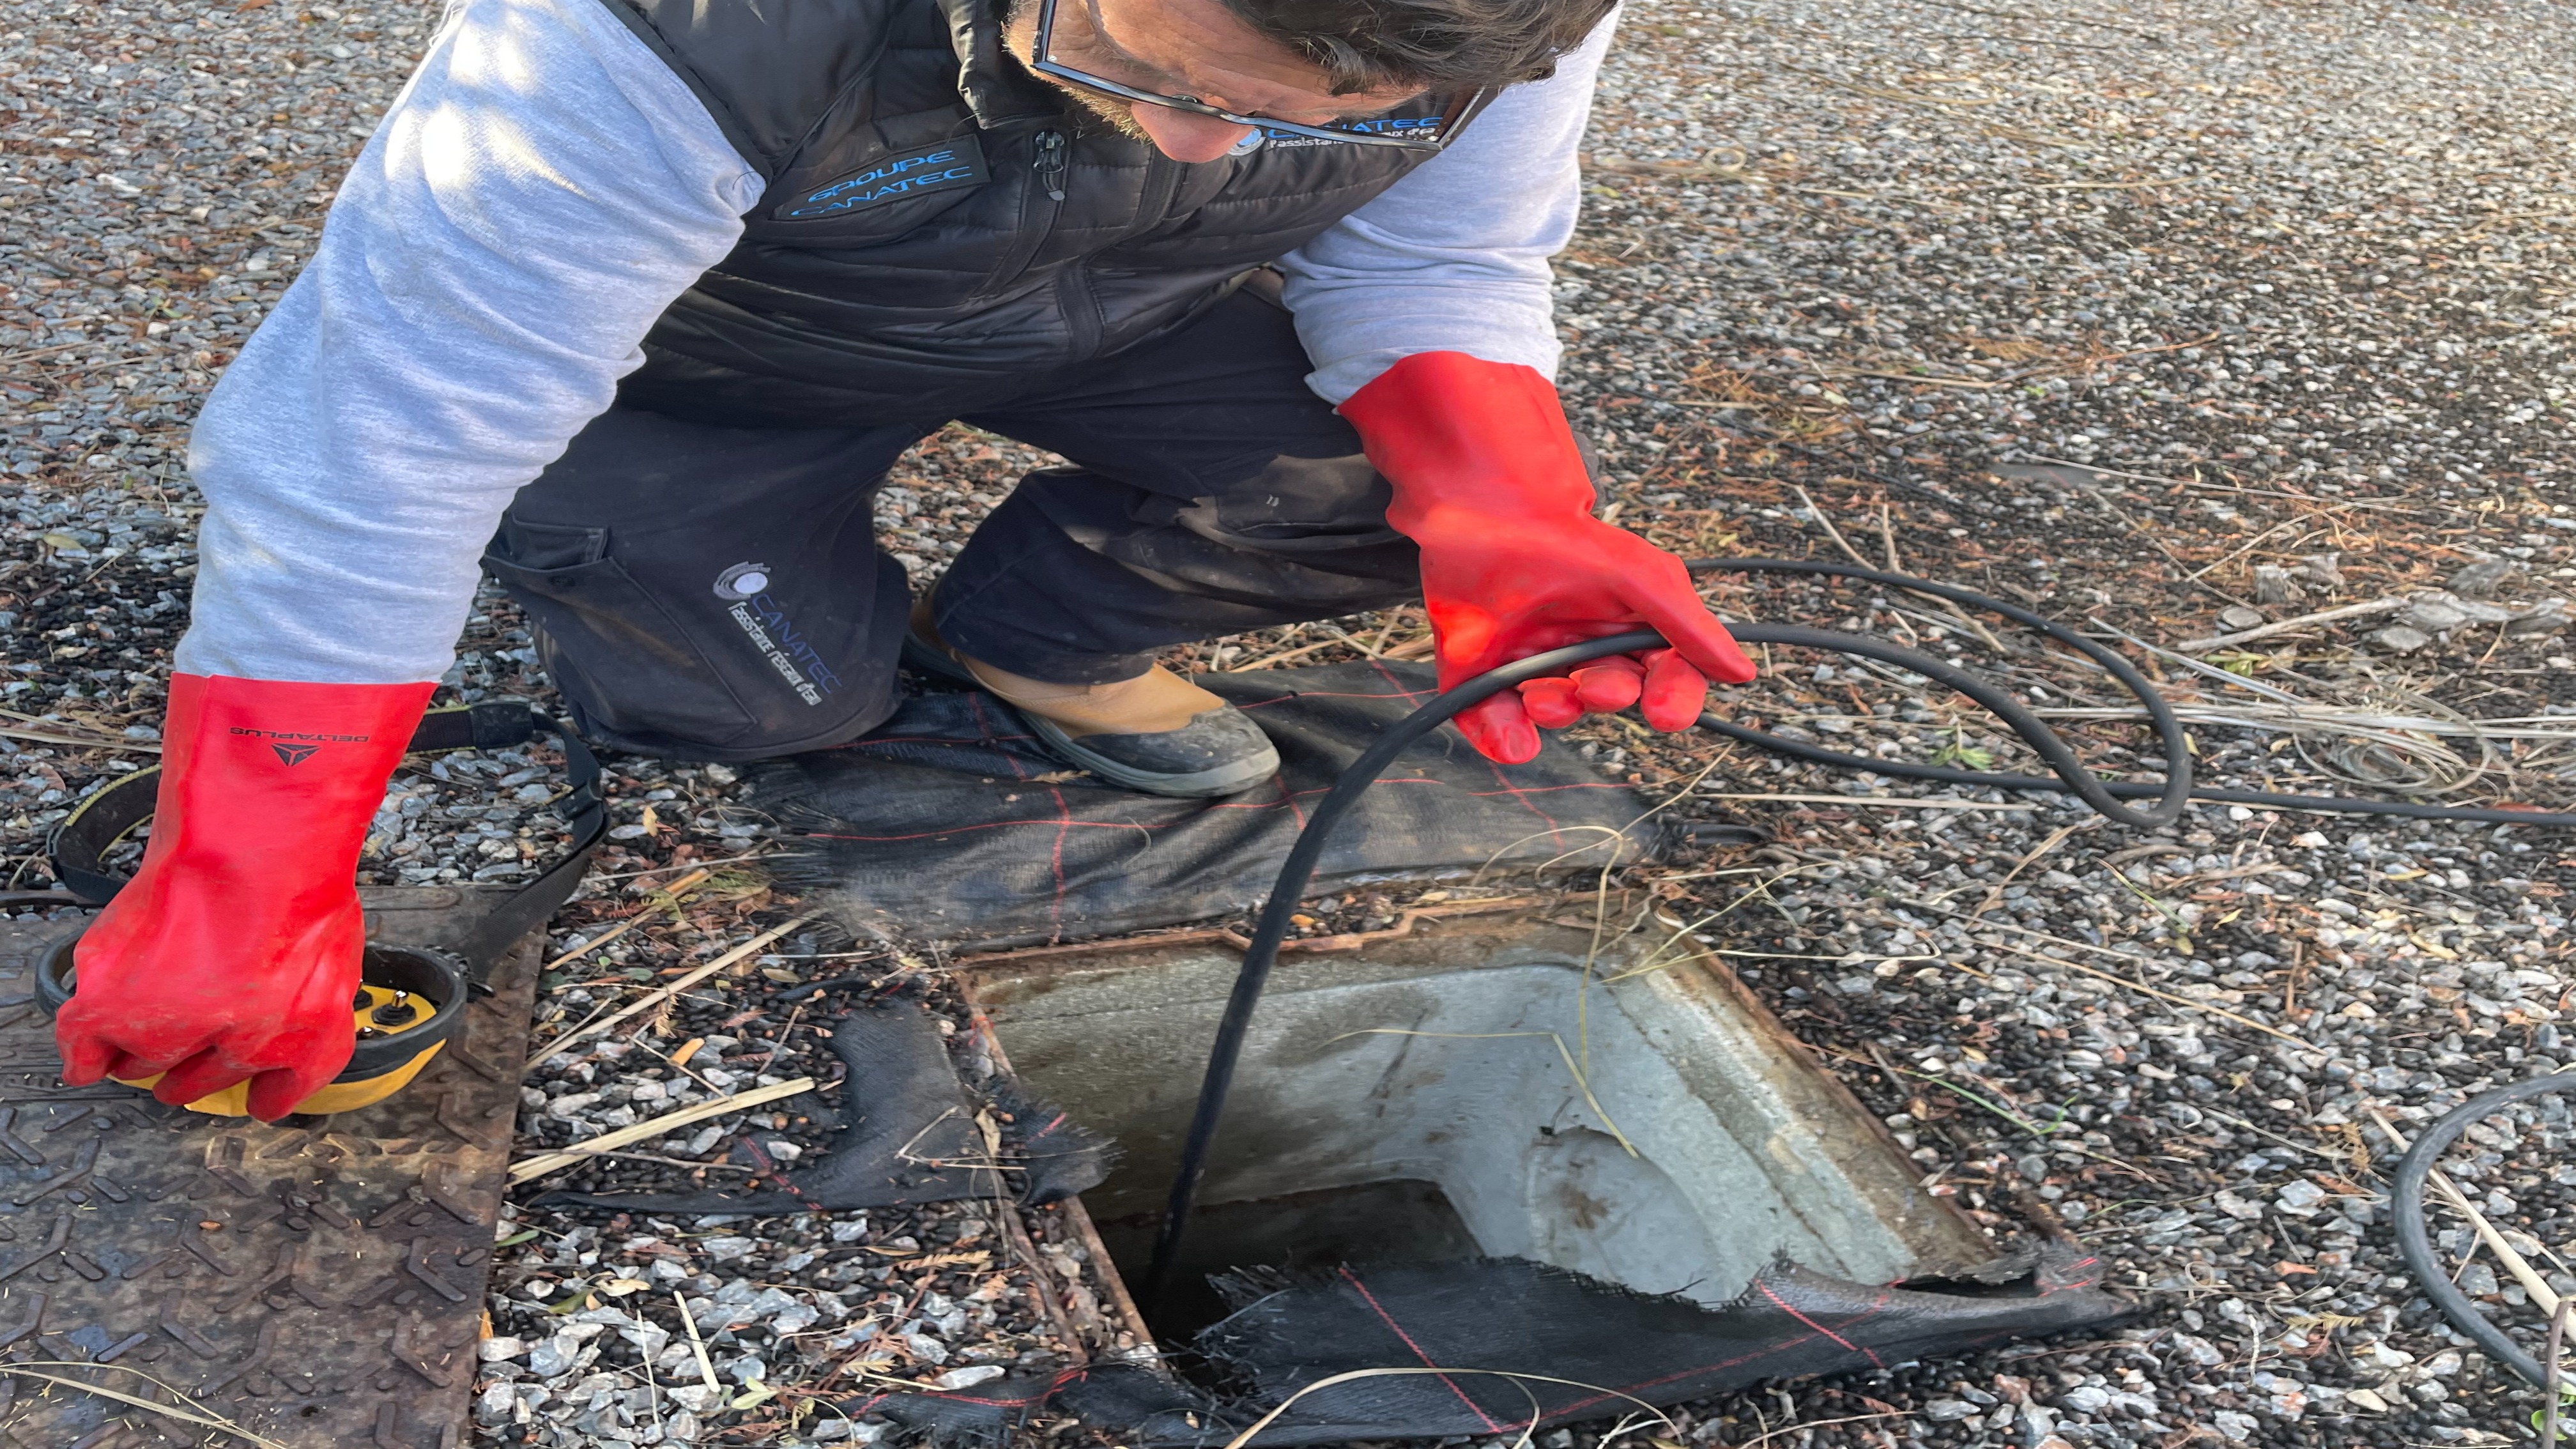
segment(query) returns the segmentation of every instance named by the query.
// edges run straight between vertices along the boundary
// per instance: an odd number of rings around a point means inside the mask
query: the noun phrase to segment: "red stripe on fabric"
[[[1047,825],[1149,832],[1170,828],[1186,822],[1090,821],[1052,817],[1029,817],[1017,820],[987,821],[901,835],[864,835],[841,832],[806,831],[804,838],[869,843],[896,843],[1020,825]],[[1328,793],[1324,788],[1289,793],[1274,779],[1273,784],[1282,790],[1282,798],[1263,802],[1214,801],[1205,808],[1216,810],[1289,810],[1301,826],[1305,817],[1297,801],[1303,797]],[[1378,780],[1373,785],[1439,785],[1444,782],[1426,778],[1403,777]]]
[[[1363,1298],[1386,1326],[1400,1338],[1421,1361],[1424,1367],[1437,1369],[1437,1365],[1416,1340],[1388,1313],[1360,1279],[1345,1266],[1337,1271]],[[1447,1373],[1435,1374],[1478,1418],[1485,1425],[1488,1432],[1500,1433],[1505,1427],[1495,1421]]]
[[[1501,766],[1489,760],[1483,760],[1503,789],[1491,792],[1468,792],[1475,796],[1508,795],[1547,825],[1552,845],[1562,849],[1564,843],[1562,823],[1536,806],[1527,797],[1531,794],[1566,788],[1588,788],[1580,786],[1524,787],[1515,785]],[[1374,669],[1391,683],[1400,684],[1381,661],[1372,661]]]
[[[1601,1393],[1542,1413],[1526,1421],[1517,1421],[1507,1428],[1521,1428],[1551,1417],[1564,1417],[1622,1396],[1753,1362],[1793,1349],[1815,1336],[1829,1337],[1850,1351],[1867,1355],[1877,1363],[1875,1352],[1852,1345],[1784,1304],[1779,1304],[1813,1331],[1744,1354],[1620,1386],[1620,1392]],[[1893,1296],[1882,1288],[1875,1302],[1842,1325],[1846,1328],[1882,1311]],[[1763,1291],[1777,1303],[1781,1301],[1764,1285]],[[2009,1331],[1992,1336],[1999,1338],[2010,1337]]]
[[[1283,776],[1273,776],[1273,783],[1279,794],[1277,805],[1285,808],[1291,815],[1294,828],[1301,834],[1309,820],[1307,814],[1298,803],[1298,793],[1289,789]]]
[[[1278,776],[1271,782],[1281,790],[1281,798],[1262,802],[1219,801],[1210,805],[1210,809],[1244,809],[1265,810],[1285,807],[1297,811],[1296,800],[1329,793],[1331,786],[1313,788],[1299,791],[1288,791]],[[1371,780],[1371,788],[1399,785],[1441,785],[1445,782],[1430,777],[1387,777]]]
[[[1036,817],[1029,819],[980,823],[907,834],[882,836],[824,832],[807,832],[803,839],[840,840],[862,843],[899,843],[907,841],[938,838],[956,834],[1026,825],[1092,828],[1126,831],[1149,831],[1170,826],[1151,826],[1137,822],[1098,822]]]
[[[2042,1286],[2036,1296],[2044,1298],[2062,1292],[2098,1287],[2101,1279],[2097,1276],[2078,1279],[2070,1279],[2052,1286]],[[2066,1265],[2066,1271],[2070,1273],[2099,1264],[2101,1260],[2096,1256],[2089,1256]]]
[[[1848,1351],[1866,1355],[1874,1367],[1886,1367],[1875,1351],[1857,1345],[1812,1319],[1791,1305],[1766,1284],[1757,1284],[1758,1290],[1784,1312],[1811,1328],[1829,1338]],[[1867,1312],[1872,1314],[1878,1309],[1879,1303],[1874,1303]],[[1885,1301],[1882,1293],[1880,1303]]]
[[[1561,823],[1531,802],[1529,796],[1558,787],[1528,787],[1514,784],[1501,765],[1486,761],[1497,780],[1505,788],[1494,792],[1475,792],[1481,796],[1489,794],[1508,795],[1547,825],[1552,837],[1562,836]],[[1561,838],[1551,842],[1562,846]]]
[[[894,843],[1020,825],[1050,825],[1149,832],[1171,828],[1186,821],[1151,823],[1136,821],[1090,821],[1052,817],[1031,817],[1015,820],[982,822],[902,835],[863,835],[840,832],[807,831],[804,838],[873,843]],[[1273,785],[1282,791],[1282,798],[1266,801],[1215,801],[1204,808],[1215,810],[1250,810],[1261,811],[1287,809],[1301,826],[1306,816],[1297,801],[1305,797],[1328,793],[1328,787],[1290,793],[1274,776]],[[1441,780],[1406,777],[1377,780],[1372,785],[1441,785]]]
[[[1526,787],[1512,784],[1503,767],[1489,760],[1487,764],[1504,788],[1494,792],[1470,792],[1480,798],[1493,795],[1509,795],[1519,804],[1546,824],[1552,844],[1562,848],[1562,824],[1554,817],[1532,803],[1528,796],[1556,789],[1576,787]]]
[[[1063,914],[1067,892],[1064,862],[1064,847],[1072,826],[1077,823],[1072,816],[1060,786],[1049,785],[1049,791],[1058,809],[1058,829],[1051,850],[1051,866],[1054,888],[1050,912],[1051,942],[1060,941]]]
[[[968,705],[978,731],[979,742],[988,744],[1031,740],[1035,736],[1028,734],[1003,735],[997,732],[989,707],[988,697],[980,692],[969,692]],[[1028,779],[1024,762],[1012,756],[1008,761],[1015,780]]]

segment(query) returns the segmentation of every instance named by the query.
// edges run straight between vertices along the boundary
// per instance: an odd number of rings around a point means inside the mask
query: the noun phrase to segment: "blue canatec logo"
[[[745,561],[722,571],[712,587],[716,597],[730,606],[725,610],[754,648],[797,696],[809,705],[819,705],[842,683],[817,649],[804,636],[770,592],[776,573],[765,563]]]
[[[822,219],[934,191],[983,184],[989,177],[978,139],[972,133],[940,144],[873,161],[863,169],[788,201],[775,212],[779,219]]]
[[[1328,129],[1364,134],[1400,134],[1427,139],[1438,134],[1443,124],[1443,118],[1437,115],[1424,117],[1386,117],[1335,125]],[[1290,148],[1332,145],[1338,143],[1265,127],[1260,133],[1268,147]]]
[[[772,658],[773,668],[783,662],[805,677],[819,694],[829,695],[837,689],[841,681],[788,616],[782,605],[765,592],[747,601],[748,611],[755,616],[777,648],[777,657]],[[789,674],[790,684],[795,684],[794,676]]]

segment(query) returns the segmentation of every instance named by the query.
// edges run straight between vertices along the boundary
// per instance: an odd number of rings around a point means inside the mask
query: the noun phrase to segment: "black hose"
[[[1962,667],[1879,639],[1793,625],[1746,623],[1727,626],[1738,642],[1811,648],[1879,660],[1958,690],[2000,718],[2051,768],[2053,776],[1999,774],[1876,759],[1816,747],[1702,713],[1698,727],[1806,763],[1969,787],[2072,794],[2114,822],[2156,830],[2177,822],[2191,800],[2422,819],[2556,827],[2576,826],[2576,814],[2441,806],[2192,787],[2189,740],[2170,707],[2125,656],[2029,610],[1959,587],[1867,567],[1819,561],[1727,558],[1691,560],[1692,572],[1796,573],[1850,578],[1941,598],[2011,619],[2075,650],[2111,674],[2143,707],[2162,747],[2165,778],[2160,784],[2099,781],[2058,736],[2007,691]],[[1529,679],[1551,677],[1594,658],[1664,646],[1661,635],[1641,630],[1532,655],[1461,683],[1394,724],[1338,777],[1302,829],[1271,888],[1218,1027],[1144,1286],[1143,1301],[1150,1315],[1162,1302],[1254,1013],[1330,833],[1384,768],[1408,747],[1466,708]],[[2156,805],[2140,812],[2119,802],[2152,798]]]
[[[1789,645],[1875,659],[1922,675],[1969,697],[1998,717],[2038,753],[2055,778],[1998,775],[1907,764],[1827,750],[1734,724],[1706,711],[1699,717],[1698,727],[1815,764],[1956,783],[2073,793],[2101,814],[2118,823],[2146,830],[2162,829],[2178,821],[2192,797],[2190,752],[2182,726],[2142,677],[2132,689],[2150,704],[2151,720],[2164,744],[2166,777],[2162,785],[2131,785],[2132,798],[2155,798],[2158,804],[2143,813],[2120,803],[2112,787],[2094,777],[2062,739],[2003,688],[1970,671],[1938,658],[1875,638],[1791,625],[1750,623],[1729,626],[1738,643]]]
[[[1936,597],[2011,619],[2077,651],[2112,675],[2146,712],[2162,747],[2166,780],[2161,784],[2099,782],[2100,792],[2119,799],[2159,798],[2162,816],[2179,788],[2191,799],[2207,802],[2456,822],[2576,827],[2576,813],[2466,807],[2188,787],[2189,746],[2171,707],[2125,656],[2028,609],[1960,587],[1887,571],[1823,561],[1746,558],[1700,558],[1687,563],[1692,572],[1793,573],[1851,578]],[[1699,727],[1805,763],[1923,781],[1986,788],[2077,794],[2102,813],[2121,823],[2140,825],[2144,817],[2104,808],[2087,789],[2073,787],[2052,750],[2065,749],[2046,726],[2025,712],[2018,716],[1994,710],[2060,774],[2058,778],[1988,773],[1877,759],[1828,750],[1702,714]],[[1986,697],[1961,685],[1957,668],[1926,669],[1930,657],[1870,639],[1868,649],[1850,649],[1840,644],[1819,646],[1879,659],[1936,679],[1994,709]],[[1729,626],[1739,641],[1786,642],[1763,635],[1764,625]],[[2159,828],[2180,816],[2177,808],[2148,828]]]
[[[2392,1189],[2392,1228],[2399,1253],[2424,1295],[2463,1333],[2476,1341],[2490,1356],[2507,1365],[2533,1386],[2546,1390],[2547,1370],[2479,1311],[2474,1301],[2455,1286],[2435,1254],[2426,1223],[2424,1193],[2428,1178],[2441,1156],[2472,1124],[2530,1097],[2576,1092],[2576,1074],[2564,1073],[2529,1079],[2481,1094],[2438,1120],[2419,1135],[2399,1160]]]
[[[1524,681],[1561,674],[1573,666],[1602,656],[1664,646],[1665,640],[1654,632],[1636,632],[1564,647],[1507,664],[1441,694],[1389,728],[1339,776],[1299,833],[1265,903],[1220,1021],[1142,1294],[1147,1313],[1155,1313],[1162,1300],[1253,1014],[1330,832],[1382,770],[1413,743],[1465,708]]]

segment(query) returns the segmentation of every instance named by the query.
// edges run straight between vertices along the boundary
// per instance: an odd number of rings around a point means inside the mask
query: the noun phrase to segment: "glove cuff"
[[[1391,485],[1396,499],[1388,514],[1390,525],[1417,539],[1450,523],[1508,515],[1535,517],[1589,516],[1595,494],[1556,389],[1538,371],[1524,365],[1489,362],[1458,351],[1408,355],[1350,397],[1338,409],[1360,434],[1368,458]]]
[[[154,827],[144,866],[173,853],[211,850],[236,868],[255,857],[287,879],[345,880],[353,870],[364,833],[436,687],[433,682],[386,685],[325,684],[177,674],[172,679]]]

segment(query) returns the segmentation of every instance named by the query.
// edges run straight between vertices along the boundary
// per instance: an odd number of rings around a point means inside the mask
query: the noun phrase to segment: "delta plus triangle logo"
[[[371,737],[365,734],[347,734],[312,732],[280,732],[250,726],[234,725],[227,728],[230,736],[260,739],[269,746],[284,765],[292,768],[313,757],[324,743],[367,743]]]

